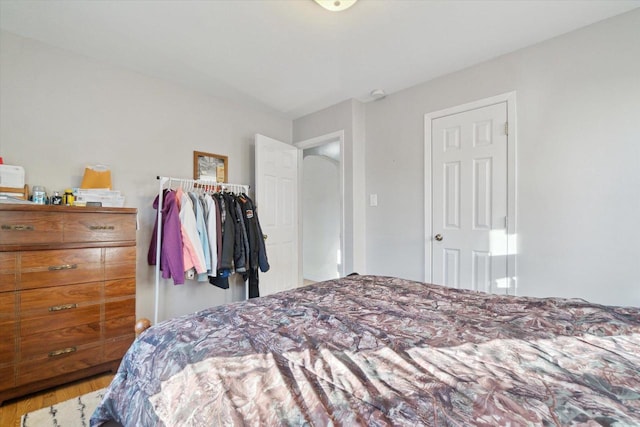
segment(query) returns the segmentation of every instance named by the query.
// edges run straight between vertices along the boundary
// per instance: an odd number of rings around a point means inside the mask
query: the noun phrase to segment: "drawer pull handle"
[[[66,348],[50,352],[49,352],[48,356],[50,357],[54,357],[58,356],[75,352],[78,349],[75,347],[68,347],[70,348]]]
[[[89,226],[89,229],[92,230],[114,230],[115,228],[114,226],[98,225],[92,225],[94,226]]]
[[[9,225],[3,224],[1,228],[3,229],[1,230],[23,231],[33,231],[34,227],[31,225],[20,225],[22,224],[14,225]]]
[[[76,264],[65,264],[67,265],[53,266],[49,266],[48,269],[50,271],[57,271],[64,270],[77,269],[78,265]]]
[[[49,311],[52,312],[65,310],[77,308],[77,304],[73,303],[71,304],[67,304],[49,307]]]

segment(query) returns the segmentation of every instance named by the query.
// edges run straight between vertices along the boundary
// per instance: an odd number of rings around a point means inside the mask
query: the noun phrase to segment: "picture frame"
[[[195,180],[213,180],[226,183],[228,182],[228,156],[198,151],[193,151],[194,177]]]

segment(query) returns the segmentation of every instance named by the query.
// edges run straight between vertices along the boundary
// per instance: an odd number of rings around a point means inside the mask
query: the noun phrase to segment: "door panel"
[[[444,219],[444,226],[448,229],[459,229],[460,227],[460,173],[460,162],[452,162],[444,165],[445,172],[444,191]]]
[[[460,262],[460,249],[443,248],[442,252],[443,254],[442,258],[443,262],[442,269],[442,280],[441,284],[443,284],[450,287],[459,288]]]
[[[503,254],[492,253],[491,247],[506,247],[507,187],[507,137],[504,130],[507,119],[507,102],[500,103],[438,118],[432,121],[432,230],[432,282],[448,286],[492,292],[505,292],[496,285],[507,276],[506,260]]]

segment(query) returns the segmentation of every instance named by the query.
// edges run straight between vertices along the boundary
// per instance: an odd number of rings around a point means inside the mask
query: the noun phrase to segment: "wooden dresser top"
[[[72,212],[103,213],[137,213],[137,208],[106,207],[92,207],[70,206],[46,205],[19,203],[16,204],[0,203],[0,212],[5,211],[17,211],[40,212],[63,212],[67,213]]]

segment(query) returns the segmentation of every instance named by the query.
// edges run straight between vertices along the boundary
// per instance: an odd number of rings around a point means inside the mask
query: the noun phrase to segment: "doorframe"
[[[508,294],[516,295],[517,287],[517,187],[517,164],[516,160],[517,138],[516,107],[516,92],[513,91],[425,114],[424,124],[425,140],[424,182],[425,196],[424,216],[425,232],[424,238],[425,256],[424,262],[425,268],[425,282],[432,282],[432,253],[433,249],[432,230],[432,121],[447,116],[485,107],[504,102],[507,104],[507,120],[508,124],[507,141],[507,254],[506,260],[509,283],[507,290]]]
[[[339,141],[340,149],[339,181],[340,197],[340,269],[339,273],[340,277],[345,276],[345,198],[344,177],[345,173],[344,154],[344,150],[345,130],[340,130],[312,138],[294,143],[293,145],[299,149],[298,156],[299,156],[298,169],[299,173],[298,200],[302,201],[303,181],[304,172],[303,163],[303,150]],[[303,227],[302,202],[298,203],[298,213],[299,243],[298,245],[299,283],[303,283]]]

